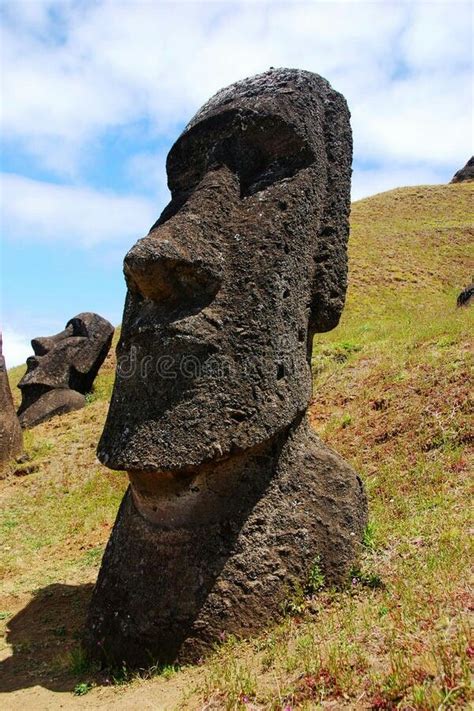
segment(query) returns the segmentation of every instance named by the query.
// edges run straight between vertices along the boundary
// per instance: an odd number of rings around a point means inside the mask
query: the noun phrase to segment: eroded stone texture
[[[473,303],[474,299],[474,283],[472,283],[463,289],[459,294],[457,298],[457,307],[465,307],[469,306]]]
[[[465,182],[474,180],[474,156],[472,156],[467,162],[464,167],[456,172],[451,181],[451,183]]]
[[[130,484],[109,542],[91,604],[85,642],[91,654],[108,663],[125,661],[131,665],[197,659],[226,633],[251,634],[279,615],[293,585],[304,583],[315,560],[319,560],[329,582],[342,583],[354,559],[366,520],[366,498],[356,473],[308,430],[305,414],[311,395],[311,355],[313,334],[336,327],[345,298],[352,143],[347,103],[322,77],[305,71],[280,69],[245,80],[218,93],[194,117],[171,150],[166,164],[172,199],[147,237],[138,241],[125,258],[124,271],[128,286],[113,397],[97,455],[108,467],[129,471]]]
[[[0,332],[0,467],[10,459],[21,453],[23,445],[21,427],[15,410],[6,367],[5,360],[2,350],[2,335]]]
[[[70,319],[62,332],[49,337],[34,338],[31,342],[35,355],[27,358],[27,371],[18,386],[22,393],[22,400],[18,413],[22,427],[30,428],[57,415],[81,408],[85,405],[85,394],[91,390],[96,375],[110,348],[114,329],[108,321],[97,314],[85,312]]]

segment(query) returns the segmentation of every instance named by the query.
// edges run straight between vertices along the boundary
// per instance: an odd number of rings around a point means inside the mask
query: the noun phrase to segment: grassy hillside
[[[86,408],[35,428],[24,437],[30,461],[11,467],[0,486],[1,575],[0,624],[10,631],[0,651],[0,690],[9,692],[5,708],[64,708],[337,709],[428,709],[467,708],[469,701],[469,662],[474,655],[467,617],[474,604],[469,595],[469,471],[472,467],[469,390],[474,308],[455,309],[456,296],[474,274],[471,183],[396,189],[353,204],[350,247],[351,275],[347,306],[339,328],[314,340],[314,390],[310,419],[318,432],[364,476],[370,500],[370,519],[362,562],[344,593],[325,589],[311,599],[293,598],[286,622],[251,642],[228,639],[207,662],[196,668],[151,670],[141,678],[130,678],[125,670],[107,678],[86,667],[77,640],[90,592],[126,481],[124,474],[107,471],[95,458],[95,447],[104,419],[113,378],[113,359],[104,365]],[[23,369],[11,371],[12,386],[17,382]]]

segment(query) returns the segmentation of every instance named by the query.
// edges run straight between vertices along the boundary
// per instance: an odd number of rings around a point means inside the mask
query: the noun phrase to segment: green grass
[[[0,558],[0,574],[5,580],[3,587],[4,592],[17,594],[46,585],[79,567],[96,570],[101,559],[105,543],[126,485],[126,476],[122,473],[108,471],[100,466],[95,456],[96,444],[106,413],[114,378],[113,350],[97,378],[85,409],[52,420],[24,433],[24,448],[29,461],[34,462],[38,467],[34,474],[16,480],[13,475],[4,481],[3,497],[0,501],[0,531],[10,536]],[[9,371],[10,383],[18,404],[21,396],[16,386],[26,367],[20,366]],[[14,474],[16,465],[12,463],[9,473]],[[114,337],[114,347],[118,338],[118,328]]]
[[[469,562],[472,558],[469,501],[472,496],[472,426],[469,381],[472,374],[473,309],[455,309],[456,296],[474,273],[471,206],[472,186],[464,184],[398,189],[354,204],[350,245],[351,276],[346,308],[337,330],[316,337],[313,351],[314,395],[310,411],[313,428],[358,470],[365,482],[370,502],[370,522],[365,532],[363,557],[345,591],[328,590],[316,560],[307,586],[289,596],[286,621],[249,642],[230,638],[199,668],[199,682],[189,669],[161,671],[170,683],[187,687],[188,699],[181,708],[243,709],[317,709],[329,703],[336,709],[467,709],[470,697],[469,661],[474,654],[470,623]],[[113,380],[111,362],[102,371],[85,409],[37,427],[25,437],[27,451],[40,470],[24,478],[7,477],[2,488],[0,529],[5,545],[1,561],[5,593],[28,597],[33,590],[59,580],[93,581],[126,482],[123,475],[105,470],[95,459],[95,446],[102,427]],[[93,678],[80,667],[82,657],[75,647],[74,685],[94,701]],[[152,691],[161,673],[157,668],[139,682]],[[18,608],[0,601],[6,625]],[[136,682],[127,675],[122,693]],[[28,658],[35,669],[35,645]],[[16,368],[11,381],[22,375]],[[62,640],[52,631],[55,645]]]

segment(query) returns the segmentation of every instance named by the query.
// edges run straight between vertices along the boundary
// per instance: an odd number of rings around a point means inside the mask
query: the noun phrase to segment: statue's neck
[[[243,517],[256,503],[265,490],[276,471],[283,447],[288,446],[289,437],[293,443],[298,437],[298,433],[306,424],[304,419],[298,418],[291,426],[255,448],[235,454],[227,458],[206,463],[192,471],[162,472],[129,471],[131,493],[136,509],[150,524],[169,529],[178,528],[191,528],[227,520],[237,520]]]

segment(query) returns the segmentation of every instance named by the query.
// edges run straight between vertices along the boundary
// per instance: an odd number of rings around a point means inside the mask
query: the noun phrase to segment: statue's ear
[[[97,375],[98,370],[109,350],[113,336],[114,328],[108,321],[97,314],[88,312],[83,312],[68,321],[66,328],[72,327],[73,331],[72,336],[84,338],[83,345],[79,347],[75,355],[75,360],[70,370],[71,374],[71,382],[75,382],[75,378],[93,372]]]
[[[325,110],[324,133],[327,171],[326,188],[326,198],[316,242],[314,279],[313,284],[310,329],[313,333],[324,332],[333,329],[338,323],[344,305],[347,286],[347,246],[349,231],[350,196],[352,153],[352,135],[350,125],[350,114],[344,97],[336,92],[331,91],[325,100]]]

